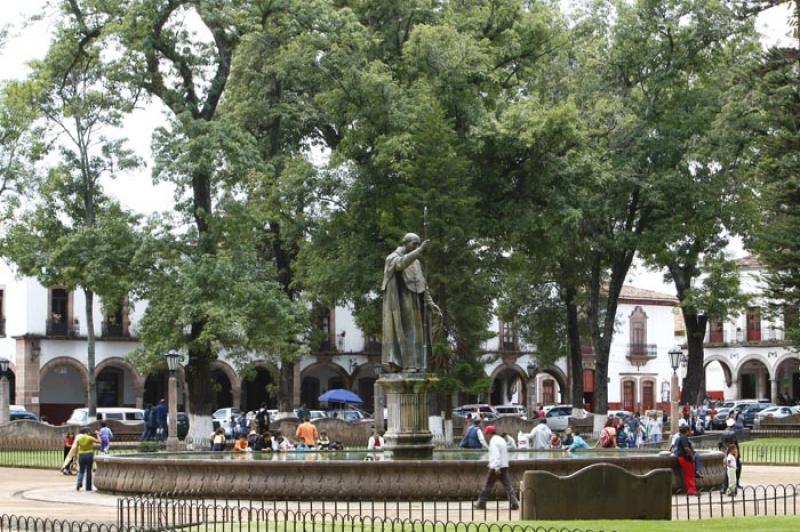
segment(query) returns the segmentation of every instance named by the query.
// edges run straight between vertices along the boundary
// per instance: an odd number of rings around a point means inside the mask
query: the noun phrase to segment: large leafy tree
[[[271,265],[255,253],[246,216],[241,216],[241,185],[251,172],[259,171],[259,150],[255,138],[221,115],[220,108],[242,38],[281,12],[282,3],[211,0],[122,0],[111,2],[71,0],[62,3],[65,11],[86,21],[81,39],[114,47],[116,53],[107,57],[109,77],[162,103],[168,113],[168,125],[159,129],[154,138],[155,159],[154,178],[175,184],[177,217],[160,229],[161,241],[152,248],[162,253],[148,270],[149,277],[139,294],[150,302],[139,332],[144,343],[143,362],[152,366],[167,349],[182,348],[188,353],[187,375],[191,414],[209,414],[213,405],[210,365],[222,350],[244,365],[251,354],[261,357],[279,356],[297,327],[298,308],[281,289]],[[206,429],[199,421],[191,425],[201,431]]]
[[[92,416],[96,408],[95,369],[95,331],[94,314],[95,296],[100,296],[107,311],[114,313],[134,284],[129,266],[139,244],[134,219],[103,194],[101,180],[136,166],[139,162],[124,145],[123,140],[109,136],[110,131],[121,126],[121,118],[133,103],[133,96],[121,86],[105,80],[99,57],[100,48],[80,41],[80,19],[65,17],[58,26],[54,41],[44,60],[33,64],[32,80],[14,86],[14,93],[30,107],[32,115],[43,117],[49,130],[54,136],[53,144],[59,159],[40,180],[26,175],[26,191],[30,196],[26,211],[17,217],[3,240],[3,254],[17,265],[19,273],[35,277],[45,285],[62,285],[69,290],[81,289],[85,297],[85,320],[87,331],[87,362],[89,378],[87,405]],[[9,178],[20,169],[12,166]]]

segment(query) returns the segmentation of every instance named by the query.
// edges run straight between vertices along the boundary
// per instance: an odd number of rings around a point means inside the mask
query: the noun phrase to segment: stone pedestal
[[[378,382],[386,392],[388,425],[385,437],[385,449],[391,457],[401,459],[428,459],[432,457],[433,448],[432,435],[428,426],[428,390],[434,380],[421,373],[394,373],[383,375]]]

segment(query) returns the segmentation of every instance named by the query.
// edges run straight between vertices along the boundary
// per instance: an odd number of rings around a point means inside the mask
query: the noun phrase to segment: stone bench
[[[521,520],[649,519],[671,520],[672,492],[672,471],[668,469],[657,469],[642,475],[631,473],[616,465],[598,462],[567,476],[559,476],[546,471],[525,471],[521,485]]]

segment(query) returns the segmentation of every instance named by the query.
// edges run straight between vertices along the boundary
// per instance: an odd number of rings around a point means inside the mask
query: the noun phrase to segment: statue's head
[[[419,247],[421,240],[419,236],[413,233],[409,233],[404,236],[402,243],[404,247],[405,247],[406,251],[412,251],[418,247]]]

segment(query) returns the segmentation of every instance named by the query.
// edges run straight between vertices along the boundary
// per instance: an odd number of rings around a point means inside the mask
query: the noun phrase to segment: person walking
[[[144,409],[144,424],[143,431],[140,438],[140,441],[147,441],[152,438],[151,429],[151,420],[153,412],[152,411],[152,405],[148,403]]]
[[[738,489],[741,481],[742,469],[741,453],[735,427],[735,423],[733,419],[729,418],[726,421],[727,428],[719,444],[719,450],[725,452],[731,446],[735,447],[736,451],[735,457],[736,463],[736,489]],[[722,492],[729,490],[727,475],[723,482]]]
[[[101,454],[107,454],[110,446],[110,442],[113,437],[113,433],[109,427],[108,427],[106,422],[101,422],[101,428],[99,431],[99,435],[101,446]]]
[[[510,505],[510,509],[515,510],[519,508],[519,504],[508,473],[509,463],[509,459],[507,443],[500,435],[496,434],[496,430],[494,425],[490,425],[486,427],[486,436],[490,437],[489,448],[489,460],[488,467],[489,469],[484,486],[479,495],[478,501],[473,505],[477,509],[485,509],[486,503],[490,490],[494,489],[495,483],[499,480],[505,488]]]
[[[94,445],[101,443],[95,436],[91,435],[88,427],[83,427],[76,439],[78,461],[79,467],[76,490],[80,491],[83,483],[85,479],[85,491],[92,491],[92,473],[94,454]]]
[[[157,425],[158,439],[162,441],[166,440],[168,431],[167,424],[168,408],[166,404],[164,399],[161,399],[158,405],[155,409],[155,413],[156,421]]]
[[[649,434],[650,436],[650,441],[655,444],[659,444],[661,442],[662,432],[662,422],[659,416],[653,415],[650,422]]]

